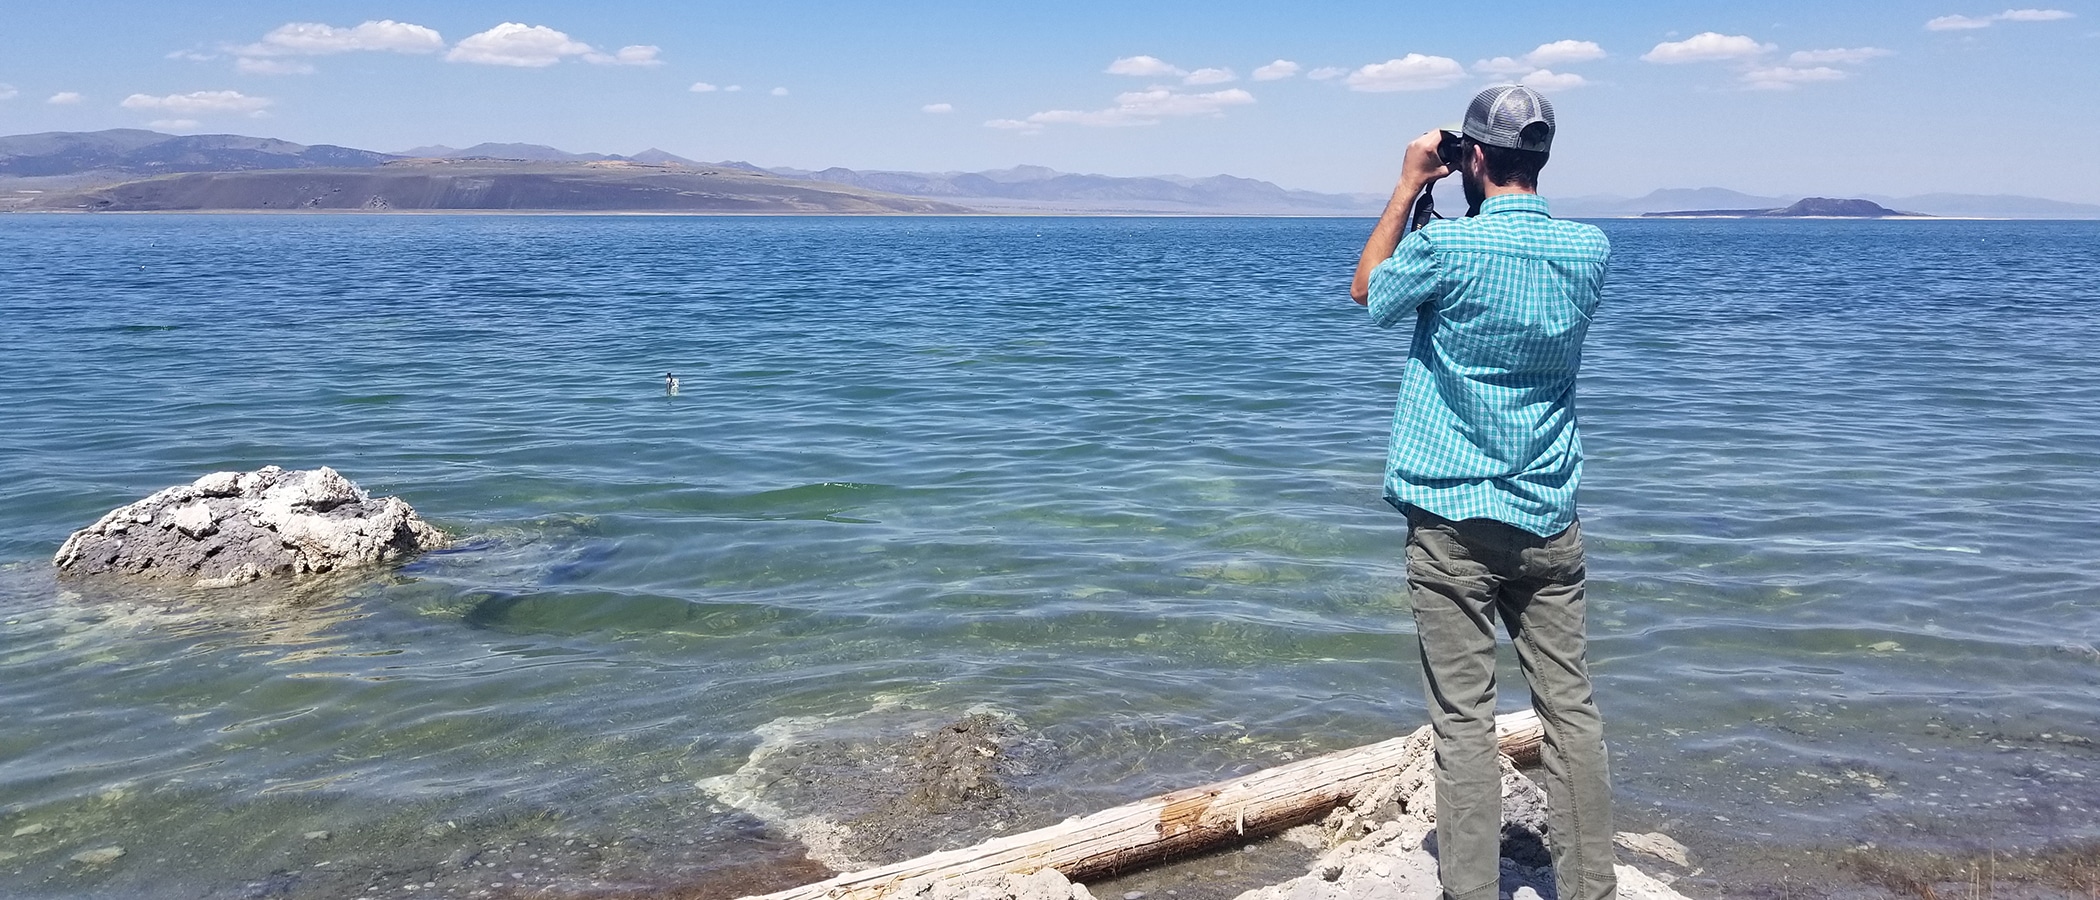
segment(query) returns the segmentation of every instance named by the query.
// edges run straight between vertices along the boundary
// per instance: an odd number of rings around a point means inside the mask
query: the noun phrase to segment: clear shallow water
[[[887,703],[952,715],[984,704],[1018,716],[1059,750],[1037,794],[1040,821],[1412,729],[1423,720],[1398,562],[1401,522],[1376,496],[1402,335],[1370,328],[1343,292],[1366,222],[1334,220],[168,217],[0,219],[0,820],[0,893],[12,896],[324,896],[437,882],[472,859],[511,883],[597,886],[745,876],[736,867],[793,854],[791,842],[693,786],[737,769],[780,716],[859,717]],[[2100,223],[1614,221],[1615,270],[1582,383],[1594,649],[1626,827],[1670,829],[1695,845],[2033,847],[2100,835],[2100,612],[2091,537],[2100,524]],[[333,465],[374,493],[399,494],[464,542],[384,576],[233,614],[54,581],[47,560],[65,535],[111,508],[208,470]],[[126,855],[102,866],[69,857],[110,845]]]

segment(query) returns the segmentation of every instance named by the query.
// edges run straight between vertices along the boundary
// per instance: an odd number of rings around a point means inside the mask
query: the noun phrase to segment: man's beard
[[[1464,195],[1468,205],[1467,215],[1472,216],[1477,214],[1486,197],[1483,187],[1478,182],[1469,172],[1460,172]]]

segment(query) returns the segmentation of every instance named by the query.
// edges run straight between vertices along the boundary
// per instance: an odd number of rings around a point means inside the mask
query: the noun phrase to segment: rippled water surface
[[[408,886],[576,888],[745,879],[800,852],[779,829],[696,786],[742,767],[770,723],[1000,710],[1050,747],[1026,825],[1410,730],[1424,720],[1399,563],[1402,522],[1376,495],[1404,335],[1371,328],[1343,291],[1367,222],[1332,220],[15,216],[0,228],[0,893],[9,896],[335,896]],[[1615,267],[1582,382],[1595,665],[1613,744],[1622,823],[1707,841],[2026,848],[2100,836],[2100,604],[2093,539],[2100,522],[2100,222],[1608,222]],[[65,535],[114,507],[212,470],[332,465],[374,493],[401,495],[462,542],[393,571],[285,595],[144,593],[55,580],[47,561]]]

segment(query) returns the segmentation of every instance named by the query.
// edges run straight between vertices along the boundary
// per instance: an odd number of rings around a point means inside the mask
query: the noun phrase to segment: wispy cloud
[[[52,94],[45,102],[54,105],[73,105],[81,103],[85,97],[79,92],[65,91]]]
[[[1793,51],[1782,63],[1769,58],[1778,49],[1777,45],[1758,41],[1746,35],[1726,35],[1715,32],[1705,32],[1681,41],[1658,43],[1642,60],[1665,64],[1702,63],[1724,63],[1736,71],[1739,85],[1751,90],[1782,91],[1814,84],[1841,81],[1851,77],[1852,72],[1838,66],[1858,66],[1877,58],[1892,55],[1893,51],[1875,47],[1835,48]]]
[[[1794,66],[1809,66],[1839,64],[1858,65],[1876,58],[1893,55],[1894,51],[1871,47],[1859,48],[1835,48],[1823,50],[1795,51],[1787,57],[1788,64]]]
[[[921,111],[930,114],[948,114],[956,111],[952,103],[937,103],[927,104],[921,107]]]
[[[1654,63],[1671,64],[1752,59],[1776,49],[1776,45],[1761,43],[1745,35],[1725,35],[1715,32],[1704,32],[1681,41],[1659,43],[1640,59]]]
[[[1148,78],[1178,78],[1184,85],[1199,86],[1227,83],[1237,80],[1237,75],[1230,68],[1216,67],[1204,67],[1191,71],[1149,55],[1139,55],[1115,59],[1103,72],[1107,74]]]
[[[2076,18],[2075,14],[2065,10],[2024,8],[2020,9],[2008,9],[1997,14],[1982,16],[1949,15],[1933,18],[1925,23],[1925,29],[1936,31],[1969,30],[1986,28],[1998,22],[2039,22],[2065,20]]]
[[[1548,69],[1539,69],[1522,77],[1518,83],[1536,90],[1552,92],[1568,90],[1585,86],[1591,83],[1581,75],[1574,73],[1556,73]]]
[[[789,89],[785,87],[775,87],[769,92],[771,96],[781,97],[788,96],[790,93]]]
[[[1747,86],[1760,90],[1789,90],[1804,84],[1837,81],[1848,77],[1846,72],[1825,66],[1805,67],[1782,66],[1752,68],[1743,74],[1742,79]]]
[[[706,82],[695,82],[688,90],[695,93],[709,93],[721,90],[721,88],[714,84]]]
[[[281,75],[301,75],[314,73],[317,69],[312,64],[301,60],[260,57],[242,56],[236,58],[236,71],[248,74]]]
[[[1544,44],[1535,49],[1524,58],[1527,63],[1541,67],[1587,62],[1605,58],[1608,54],[1596,42],[1567,39]]]
[[[0,101],[8,100],[13,98],[20,93],[13,85],[0,83]]]
[[[628,45],[610,54],[592,52],[582,55],[586,61],[601,65],[649,66],[663,65],[662,61],[658,57],[661,48],[653,45]]]
[[[1404,57],[1362,66],[1346,76],[1345,83],[1354,91],[1377,92],[1430,90],[1446,87],[1466,77],[1465,68],[1454,59],[1411,52]]]
[[[1154,125],[1167,118],[1221,115],[1225,108],[1255,103],[1253,95],[1242,89],[1234,88],[1204,93],[1186,93],[1167,87],[1155,87],[1148,90],[1119,93],[1111,107],[1092,111],[1054,110],[1039,112],[1022,119],[996,119],[986,122],[987,127],[1026,132],[1040,131],[1044,126],[1066,124],[1096,127],[1118,127]]]
[[[235,55],[250,57],[297,55],[329,55],[357,51],[411,53],[432,53],[444,49],[444,40],[437,31],[424,26],[390,20],[371,20],[352,27],[342,28],[320,23],[287,23],[264,35],[258,42],[233,48]]]
[[[462,40],[445,55],[448,61],[490,65],[537,68],[555,65],[566,58],[583,56],[595,52],[589,44],[573,40],[565,33],[545,26],[506,22]]]
[[[253,43],[221,46],[220,51],[235,58],[237,70],[251,75],[313,74],[316,66],[300,58],[356,52],[388,52],[404,54],[430,54],[444,51],[448,61],[516,67],[546,67],[572,57],[600,65],[661,66],[659,46],[631,44],[605,53],[556,29],[508,21],[468,37],[449,47],[438,31],[425,26],[389,20],[370,20],[349,28],[311,22],[293,22],[277,27]],[[168,58],[201,61],[217,59],[221,55],[192,49],[172,52]]]
[[[1492,76],[1515,78],[1519,83],[1541,90],[1564,90],[1583,86],[1589,83],[1584,77],[1571,73],[1555,73],[1548,67],[1583,63],[1605,58],[1608,54],[1595,42],[1566,39],[1543,44],[1520,57],[1498,57],[1476,61],[1473,67],[1475,72]]]
[[[1299,64],[1290,60],[1278,59],[1270,63],[1257,68],[1252,73],[1253,80],[1263,82],[1281,80],[1290,78],[1298,74],[1301,69]]]
[[[282,25],[249,44],[223,46],[223,50],[234,57],[237,71],[248,74],[279,75],[311,74],[316,70],[313,65],[297,58],[357,52],[388,52],[408,54],[434,53],[444,49],[446,43],[438,32],[425,26],[388,20],[371,20],[352,27],[339,27],[321,23],[295,22]],[[186,49],[169,54],[169,58],[202,61],[214,60],[219,56]]]
[[[123,108],[166,112],[182,116],[230,113],[258,114],[274,103],[271,99],[245,95],[238,91],[206,91],[160,96],[133,93],[118,104]]]
[[[1307,73],[1307,77],[1312,80],[1321,81],[1331,80],[1348,74],[1349,70],[1344,67],[1326,66],[1313,69]]]
[[[1148,55],[1117,58],[1104,70],[1108,74],[1141,77],[1179,77],[1189,74],[1185,70]]]

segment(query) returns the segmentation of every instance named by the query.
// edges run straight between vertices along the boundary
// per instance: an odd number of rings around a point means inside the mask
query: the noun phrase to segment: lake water
[[[1377,496],[1403,334],[1372,328],[1344,292],[1368,222],[1356,220],[18,216],[0,221],[0,896],[309,897],[736,882],[799,851],[780,830],[695,785],[733,772],[780,730],[996,709],[1049,748],[1018,827],[1412,730],[1424,720],[1399,558],[1403,522]],[[2100,424],[2100,222],[1604,221],[1616,258],[1581,385],[1594,666],[1611,737],[1622,828],[1669,830],[1699,851],[1880,846],[2028,850],[2100,837]],[[332,465],[374,493],[400,495],[462,542],[393,571],[231,611],[180,593],[99,590],[54,578],[48,559],[66,535],[114,507],[213,470]],[[1504,706],[1524,703],[1512,662]]]

